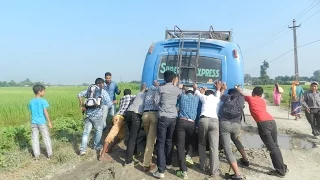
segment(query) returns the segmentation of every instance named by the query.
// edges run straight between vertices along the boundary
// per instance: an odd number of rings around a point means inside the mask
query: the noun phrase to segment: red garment
[[[267,112],[266,103],[261,97],[257,96],[245,96],[245,101],[247,101],[249,105],[249,109],[251,114],[253,118],[256,122],[261,122],[265,121],[274,120],[274,118]]]

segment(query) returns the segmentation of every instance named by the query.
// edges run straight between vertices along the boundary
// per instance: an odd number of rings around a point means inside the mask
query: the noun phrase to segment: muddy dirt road
[[[271,160],[269,154],[263,145],[257,133],[257,127],[255,121],[251,118],[247,104],[245,111],[246,117],[246,121],[242,126],[242,140],[245,146],[251,164],[249,168],[239,167],[245,179],[250,180],[267,180],[276,179],[299,180],[315,180],[320,179],[319,170],[320,172],[320,148],[316,146],[320,140],[313,139],[310,125],[304,117],[296,122],[291,116],[288,120],[288,111],[280,107],[274,106],[271,103],[268,107],[269,112],[275,117],[277,123],[279,135],[279,144],[283,154],[284,162],[288,165],[289,171],[285,178],[280,178],[267,175],[266,172],[272,169]],[[101,162],[97,160],[94,153],[87,154],[93,156],[78,164],[73,165],[61,168],[53,173],[47,175],[44,179],[53,179],[57,180],[64,179],[76,180],[93,179],[100,180],[104,179],[129,180],[143,180],[154,179],[151,173],[144,173],[142,170],[142,163],[143,155],[136,157],[140,161],[137,166],[131,167],[123,167],[125,146],[121,144],[111,153],[115,161],[109,162]],[[198,156],[193,157],[195,165],[188,169],[188,175],[190,180],[201,180],[210,178],[209,176],[201,173],[197,166],[199,161]],[[221,166],[220,164],[221,175],[214,179],[224,179],[224,174],[228,172],[230,167],[227,163],[224,154],[220,154]],[[176,152],[174,154],[174,168],[165,172],[165,179],[173,180],[181,178],[175,177],[175,172],[178,168]],[[240,159],[240,154],[236,151],[236,158]],[[245,90],[246,95],[252,92]]]

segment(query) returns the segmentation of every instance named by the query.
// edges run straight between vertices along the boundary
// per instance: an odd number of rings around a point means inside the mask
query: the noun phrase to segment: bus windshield
[[[198,63],[198,68],[197,72],[195,72],[196,62],[196,57],[193,55],[182,55],[181,67],[190,67],[188,68],[180,68],[182,69],[181,73],[180,80],[183,83],[195,83],[193,82],[207,84],[213,83],[216,80],[221,80],[222,75],[221,68],[221,60],[216,58],[203,56],[199,56]],[[166,70],[170,70],[177,74],[178,74],[180,69],[179,66],[179,56],[177,55],[165,55],[161,57],[160,65],[159,63],[158,79],[161,80],[163,79],[163,75]],[[197,77],[197,79],[194,78]]]

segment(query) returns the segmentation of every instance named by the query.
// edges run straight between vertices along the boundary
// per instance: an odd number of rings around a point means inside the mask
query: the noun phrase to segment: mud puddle
[[[315,148],[316,146],[316,144],[303,140],[295,138],[293,138],[289,135],[282,134],[278,134],[278,139],[277,137],[278,143],[278,144],[280,147],[281,148],[289,150],[299,150]],[[265,146],[260,137],[258,134],[246,133],[242,133],[241,136],[241,141],[244,146],[250,148],[254,148],[258,149],[266,147]]]

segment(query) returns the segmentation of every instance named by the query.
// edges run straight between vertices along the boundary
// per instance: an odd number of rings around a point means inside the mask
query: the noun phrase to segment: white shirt
[[[208,96],[201,94],[199,90],[196,90],[195,93],[195,95],[199,97],[202,103],[201,115],[204,116],[212,118],[214,118],[218,119],[218,111],[220,103],[220,91],[216,91],[216,92],[215,96],[211,94],[211,95]]]

